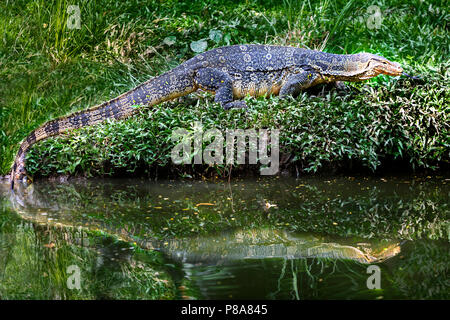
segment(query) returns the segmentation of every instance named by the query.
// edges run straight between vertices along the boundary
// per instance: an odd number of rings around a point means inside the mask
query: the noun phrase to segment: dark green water
[[[65,183],[41,182],[12,194],[4,184],[0,187],[0,298],[87,299],[111,298],[130,299],[179,299],[183,298],[232,299],[446,299],[450,298],[449,259],[449,219],[450,179],[446,177],[355,178],[351,177],[297,179],[277,177],[273,178],[236,180],[229,183],[170,181],[151,182],[142,180],[82,180]],[[72,265],[80,267],[81,289],[68,288],[67,280],[71,275],[67,268]],[[368,266],[379,266],[380,289],[368,289]]]

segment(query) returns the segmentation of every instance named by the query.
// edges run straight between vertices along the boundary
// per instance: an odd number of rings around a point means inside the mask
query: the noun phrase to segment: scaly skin
[[[89,109],[50,121],[33,131],[21,144],[10,175],[12,189],[16,181],[21,181],[26,177],[25,162],[26,153],[32,145],[38,141],[81,127],[94,125],[109,119],[121,119],[134,115],[137,111],[134,105],[147,105],[151,106],[186,95],[200,89],[214,93],[216,102],[220,103],[225,109],[246,107],[245,102],[240,99],[247,95],[256,96],[278,95],[282,96],[295,95],[301,91],[317,84],[338,81],[361,81],[383,74],[399,77],[403,71],[399,64],[369,53],[362,53],[347,55],[333,54],[292,47],[260,45],[235,45],[215,49],[202,53],[171,70],[146,82],[116,98]]]

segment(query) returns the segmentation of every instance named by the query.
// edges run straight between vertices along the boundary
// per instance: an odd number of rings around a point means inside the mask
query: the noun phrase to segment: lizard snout
[[[394,62],[392,64],[392,69],[393,73],[395,73],[394,75],[398,76],[402,74],[403,73],[403,69],[401,65],[399,64],[400,63]]]
[[[399,63],[395,62],[387,61],[387,62],[380,64],[374,68],[379,72],[377,73],[379,73],[391,76],[399,76],[403,73],[403,69]]]

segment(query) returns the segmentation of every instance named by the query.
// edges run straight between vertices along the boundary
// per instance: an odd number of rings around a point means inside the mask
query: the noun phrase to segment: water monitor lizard
[[[133,89],[111,100],[86,110],[81,111],[47,122],[35,130],[21,143],[10,174],[12,189],[16,181],[24,180],[26,176],[25,159],[26,152],[36,142],[67,131],[96,124],[109,119],[122,119],[137,113],[136,105],[155,105],[193,92],[200,89],[214,93],[216,102],[220,103],[225,109],[246,107],[245,102],[240,99],[247,95],[255,96],[276,95],[285,96],[298,94],[302,90],[321,83],[340,81],[362,81],[383,74],[397,77],[403,73],[402,67],[397,63],[371,53],[345,54],[334,54],[293,47],[262,45],[235,45],[214,49],[200,54],[169,71],[145,82]]]

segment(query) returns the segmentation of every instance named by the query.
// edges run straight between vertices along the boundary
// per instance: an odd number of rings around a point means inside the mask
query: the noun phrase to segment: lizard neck
[[[369,61],[368,57],[364,54],[358,54],[340,55],[333,55],[331,62],[328,69],[324,71],[324,76],[329,76],[335,81],[358,81],[365,80],[371,77],[368,63]]]
[[[305,63],[320,75],[320,82],[347,81],[359,81],[367,79],[367,75],[368,59],[366,54],[334,54],[310,50],[306,50],[298,56],[298,61],[301,63]]]

